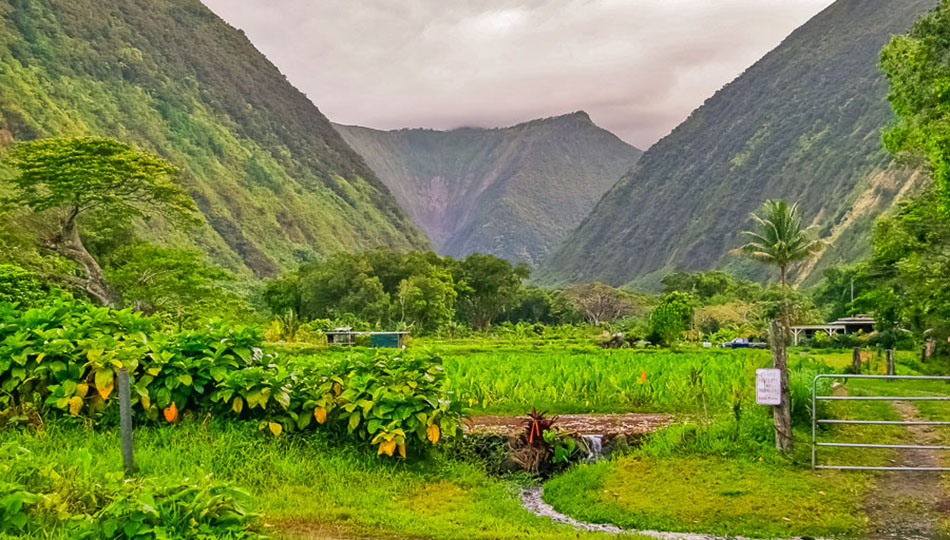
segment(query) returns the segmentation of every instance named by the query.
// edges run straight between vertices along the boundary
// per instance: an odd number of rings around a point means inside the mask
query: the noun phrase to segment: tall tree
[[[458,293],[457,310],[459,315],[469,322],[475,330],[487,330],[496,318],[506,310],[516,305],[519,300],[523,280],[528,278],[530,272],[527,266],[523,264],[513,266],[506,260],[490,255],[475,253],[457,262],[453,272]]]
[[[610,321],[630,314],[636,309],[636,302],[633,295],[624,291],[602,283],[596,282],[572,286],[564,292],[584,313],[589,323],[595,326],[604,321]]]
[[[815,227],[804,228],[797,204],[790,205],[784,200],[767,200],[759,212],[750,215],[756,226],[754,230],[742,232],[750,241],[734,251],[749,258],[779,268],[782,295],[782,308],[779,316],[772,326],[773,366],[781,371],[781,386],[782,402],[773,408],[776,433],[776,447],[782,451],[790,451],[793,444],[791,421],[791,409],[786,352],[790,321],[789,297],[787,283],[788,271],[791,265],[811,258],[827,245],[825,241],[815,238]]]
[[[187,223],[194,219],[195,204],[185,191],[174,182],[178,172],[174,166],[157,156],[137,150],[128,145],[106,138],[81,137],[43,139],[14,145],[5,158],[18,172],[11,182],[13,194],[1,200],[4,204],[27,208],[44,217],[48,228],[40,233],[41,245],[78,264],[84,272],[84,277],[68,276],[69,283],[107,306],[116,306],[121,301],[116,292],[106,283],[100,263],[88,251],[83,241],[83,223],[90,219],[106,217],[111,223],[124,224],[136,219],[160,215],[179,223]]]

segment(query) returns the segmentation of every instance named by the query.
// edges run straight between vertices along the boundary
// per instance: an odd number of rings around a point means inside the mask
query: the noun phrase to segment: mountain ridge
[[[632,166],[642,152],[594,124],[587,112],[577,112],[537,119],[506,127],[487,128],[463,127],[445,131],[422,128],[407,128],[386,131],[352,125],[334,124],[345,140],[360,153],[401,204],[427,234],[441,253],[456,256],[479,252],[497,255],[516,262],[537,263],[580,221],[603,191]]]
[[[617,285],[654,283],[668,271],[728,267],[745,276],[761,277],[761,270],[728,254],[740,242],[739,231],[749,224],[746,216],[768,197],[800,201],[805,214],[825,235],[844,223],[847,230],[838,232],[839,241],[808,272],[865,255],[872,218],[888,207],[913,174],[895,162],[881,146],[879,130],[892,118],[886,99],[886,82],[876,67],[880,49],[892,34],[904,31],[922,13],[937,4],[932,0],[879,3],[839,0],[791,33],[783,42],[708,99],[668,135],[652,146],[633,169],[612,187],[573,232],[543,264],[537,278],[547,284],[600,280]]]
[[[361,157],[343,140],[319,109],[297,89],[237,30],[220,19],[198,0],[103,0],[11,0],[0,5],[0,128],[19,141],[57,135],[92,135],[114,137],[163,156],[184,171],[182,179],[208,224],[193,238],[155,226],[144,228],[153,240],[202,247],[218,264],[262,277],[273,275],[302,261],[342,250],[367,249],[382,246],[398,249],[423,249],[429,244]]]

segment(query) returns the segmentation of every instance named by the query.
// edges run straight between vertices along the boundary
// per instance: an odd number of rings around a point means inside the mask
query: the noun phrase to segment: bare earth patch
[[[866,509],[871,519],[871,535],[875,538],[896,538],[908,540],[925,539],[950,539],[950,535],[942,523],[950,513],[950,499],[944,486],[946,475],[937,472],[915,471],[895,471],[882,473],[876,486],[866,503]],[[941,467],[939,450],[901,450],[893,465],[911,467]],[[910,444],[919,445],[944,445],[934,426],[918,426],[909,426]],[[909,402],[896,402],[895,407],[905,421],[920,420],[917,409]]]
[[[268,526],[268,532],[276,531],[279,538],[290,540],[423,540],[419,537],[412,537],[378,531],[372,531],[352,526],[344,523],[301,519],[281,519]]]
[[[673,422],[673,416],[666,414],[650,414],[628,413],[626,414],[565,414],[558,417],[557,426],[580,434],[603,435],[628,435],[648,433],[667,426]],[[467,431],[474,433],[498,435],[515,435],[524,430],[524,417],[518,416],[498,416],[493,415],[473,417]]]

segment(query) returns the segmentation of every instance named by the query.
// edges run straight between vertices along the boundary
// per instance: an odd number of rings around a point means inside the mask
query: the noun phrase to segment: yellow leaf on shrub
[[[242,412],[244,404],[242,397],[238,396],[233,399],[232,405],[232,409],[235,413],[239,414]]]
[[[89,385],[85,383],[77,383],[77,389],[74,395],[83,398],[87,396]]]
[[[75,396],[68,400],[69,410],[70,414],[74,416],[78,415],[83,406],[83,398]]]
[[[174,422],[178,416],[178,412],[176,404],[173,401],[170,406],[164,409],[164,416],[167,422]]]
[[[432,423],[427,429],[427,436],[428,440],[430,440],[432,444],[436,444],[440,437],[440,430],[438,426]]]
[[[95,376],[95,380],[96,388],[101,397],[106,401],[114,388],[114,374],[112,370],[104,368],[96,371]]]
[[[269,430],[271,431],[273,435],[278,436],[282,433],[282,425],[278,423],[273,422],[269,422],[268,425]]]
[[[327,416],[327,410],[323,407],[316,407],[314,410],[314,416],[317,422],[321,424],[325,423]]]
[[[398,445],[398,450],[399,454],[402,458],[406,458],[406,446],[405,444],[402,444]]]
[[[395,449],[396,449],[396,445],[395,441],[385,441],[380,444],[377,455],[385,454],[388,456],[392,456]]]
[[[150,406],[150,399],[149,395],[145,394],[147,395],[141,395],[140,398],[140,402],[142,406],[144,409],[148,409]]]

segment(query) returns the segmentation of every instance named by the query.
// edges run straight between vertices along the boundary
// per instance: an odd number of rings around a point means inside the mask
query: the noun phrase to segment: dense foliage
[[[884,141],[889,150],[898,154],[910,154],[923,157],[930,169],[946,213],[950,214],[950,67],[947,62],[950,46],[947,36],[950,31],[950,2],[942,0],[937,8],[916,22],[908,33],[894,37],[881,53],[881,67],[890,82],[888,99],[898,118],[885,133]]]
[[[528,271],[523,265],[513,266],[507,261],[490,255],[475,254],[457,261],[449,257],[441,257],[431,252],[413,252],[402,254],[385,251],[374,251],[356,255],[340,253],[325,260],[304,265],[296,272],[268,283],[263,293],[264,301],[275,315],[282,316],[292,313],[304,320],[323,319],[366,322],[373,326],[410,328],[422,333],[433,332],[458,319],[479,330],[486,329],[505,312],[517,306]]]
[[[161,540],[175,538],[200,540],[221,538],[248,539],[264,538],[252,530],[258,526],[256,516],[247,510],[248,494],[242,490],[207,478],[196,481],[173,482],[156,478],[129,481],[114,473],[99,476],[94,484],[77,481],[76,464],[42,464],[26,449],[8,444],[0,446],[0,456],[3,460],[8,481],[0,484],[0,533],[18,534],[61,532],[72,538],[87,540]]]
[[[47,307],[21,311],[6,303],[0,306],[0,408],[43,408],[46,404],[74,416],[98,417],[115,413],[117,370],[127,367],[133,380],[133,402],[143,420],[175,422],[184,414],[227,414],[254,421],[275,435],[321,425],[337,434],[352,434],[391,456],[396,449],[404,458],[410,437],[435,444],[442,436],[453,437],[461,409],[444,390],[444,376],[438,359],[425,356],[402,358],[380,353],[370,357],[357,356],[329,364],[315,360],[282,361],[258,348],[261,337],[256,330],[213,323],[202,330],[171,334],[157,331],[158,322],[131,312],[99,308],[75,302],[59,302]]]

